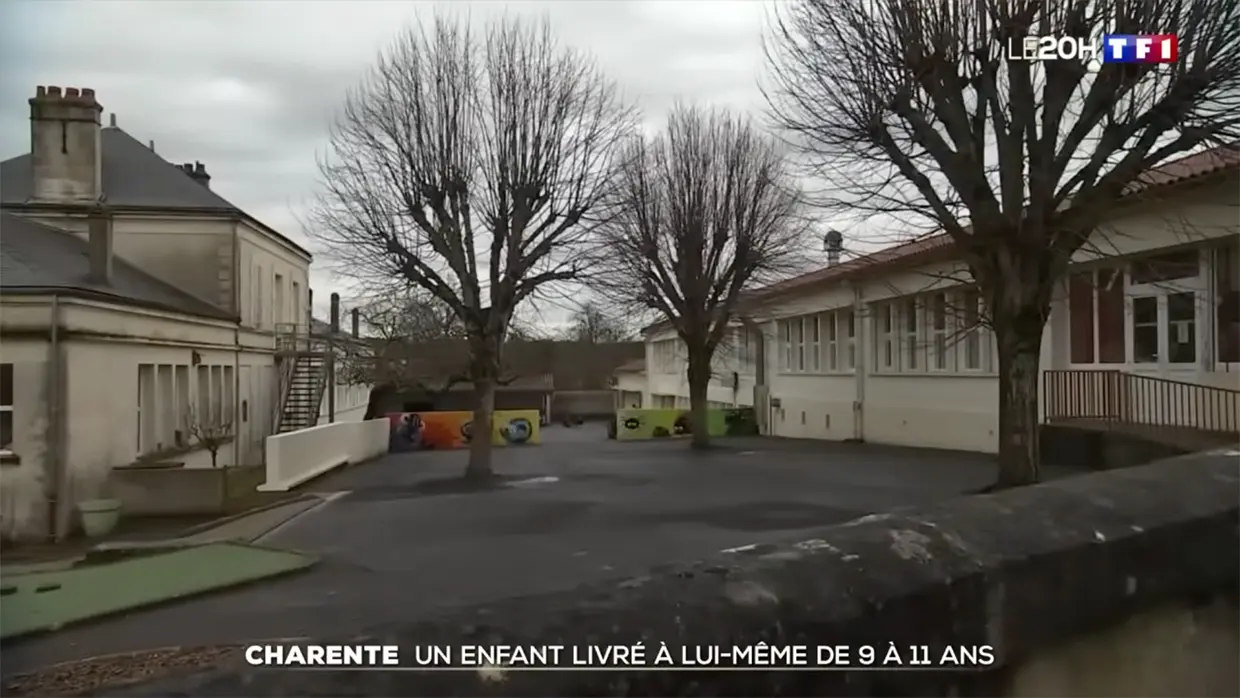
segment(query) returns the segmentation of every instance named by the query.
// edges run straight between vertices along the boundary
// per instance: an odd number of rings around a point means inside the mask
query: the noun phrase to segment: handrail
[[[271,435],[278,434],[282,425],[283,414],[291,384],[292,378],[296,370],[296,365],[299,359],[296,355],[277,359],[278,373],[277,398],[275,402],[275,410],[271,422]]]
[[[1119,424],[1192,429],[1227,434],[1240,434],[1240,390],[1219,387],[1113,370],[1048,370],[1044,372],[1042,403],[1044,421],[1087,420],[1113,425]]]

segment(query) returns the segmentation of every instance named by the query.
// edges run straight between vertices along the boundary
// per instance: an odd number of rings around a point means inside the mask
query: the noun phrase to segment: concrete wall
[[[110,480],[111,495],[122,501],[122,516],[210,515],[223,513],[227,498],[227,468],[146,468],[136,467],[112,469]]]
[[[907,668],[909,646],[927,646],[927,656],[941,657],[946,647],[990,646],[994,659],[985,666],[924,671],[877,671],[862,668],[833,671],[708,671],[618,670],[546,672],[273,672],[238,661],[208,672],[147,682],[128,695],[294,695],[310,693],[461,696],[632,695],[890,696],[1101,695],[1236,695],[1237,586],[1240,582],[1239,454],[1231,451],[1066,479],[986,496],[967,497],[916,510],[872,516],[806,533],[802,541],[760,546],[545,595],[502,600],[431,619],[390,623],[365,633],[407,648],[434,638],[438,645],[585,646],[644,646],[648,659],[664,644],[677,659],[683,647],[776,645],[827,646],[899,648]],[[316,643],[348,643],[345,635]]]
[[[266,482],[259,489],[265,491],[285,491],[344,464],[361,462],[387,452],[389,443],[389,419],[383,418],[364,421],[337,422],[267,437],[266,442]]]

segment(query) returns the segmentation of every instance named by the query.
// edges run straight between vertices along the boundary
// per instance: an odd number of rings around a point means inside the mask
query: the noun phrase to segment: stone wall
[[[309,672],[262,670],[233,665],[108,692],[112,695],[333,695],[462,696],[632,695],[769,696],[1131,695],[1132,661],[1158,662],[1155,656],[1109,664],[1107,649],[1142,632],[1165,636],[1168,628],[1200,628],[1216,637],[1234,636],[1235,592],[1240,575],[1239,523],[1240,451],[1181,457],[1151,465],[1081,476],[992,495],[969,497],[914,511],[869,516],[785,545],[763,547],[633,579],[551,595],[510,600],[416,623],[374,628],[365,638],[324,638],[322,642],[415,645],[501,644],[620,645],[696,644],[917,645],[993,645],[997,660],[989,670],[938,671],[738,672],[509,672],[497,681],[493,673]],[[1236,695],[1232,685],[1200,685],[1185,681],[1144,695]],[[1226,671],[1207,672],[1192,663],[1217,661],[1180,652],[1181,676],[1227,682]]]

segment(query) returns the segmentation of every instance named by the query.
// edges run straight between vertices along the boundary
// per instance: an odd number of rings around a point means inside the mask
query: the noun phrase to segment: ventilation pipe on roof
[[[825,234],[823,239],[824,245],[824,250],[827,254],[827,260],[828,266],[835,266],[839,263],[843,245],[843,235],[838,230],[832,229]]]

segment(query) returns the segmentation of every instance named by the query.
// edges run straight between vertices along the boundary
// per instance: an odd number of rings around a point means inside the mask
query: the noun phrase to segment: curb
[[[207,522],[195,525],[179,532],[174,537],[175,539],[186,538],[241,519],[256,514],[301,501],[312,499],[322,499],[316,493],[304,493],[299,495],[273,502]]]

